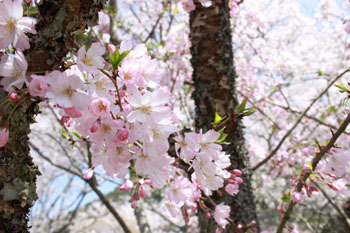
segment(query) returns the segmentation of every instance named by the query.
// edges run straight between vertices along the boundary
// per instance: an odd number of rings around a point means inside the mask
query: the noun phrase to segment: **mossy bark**
[[[36,189],[36,176],[40,174],[38,167],[34,164],[29,152],[29,142],[30,124],[34,122],[34,118],[38,111],[37,103],[26,98],[15,108],[15,103],[9,106],[0,106],[5,112],[5,116],[9,116],[11,111],[15,109],[8,120],[10,128],[10,135],[9,140],[5,147],[0,148],[0,233],[17,233],[29,232],[28,219],[28,215],[31,207],[37,198]],[[28,72],[42,72],[51,71],[62,66],[64,58],[73,47],[74,41],[74,31],[81,29],[86,29],[86,26],[96,24],[98,17],[98,13],[103,7],[105,0],[44,0],[42,4],[38,6],[39,11],[37,16],[38,22],[36,26],[37,34],[30,37],[31,48],[25,52],[28,63]],[[0,100],[8,95],[3,89],[0,89]]]
[[[190,39],[192,44],[191,51],[192,57],[191,61],[193,69],[193,79],[195,90],[192,96],[195,102],[196,108],[196,113],[195,124],[197,129],[203,129],[203,133],[211,129],[217,105],[219,114],[229,116],[233,113],[238,103],[235,88],[235,83],[236,75],[233,62],[232,40],[228,0],[215,0],[209,8],[202,7],[200,3],[196,3],[196,9],[190,13]],[[243,171],[243,177],[244,183],[240,185],[240,190],[239,194],[233,197],[227,194],[223,190],[224,196],[220,197],[214,194],[212,198],[218,203],[224,202],[231,206],[231,211],[230,216],[236,224],[248,224],[253,220],[257,220],[256,211],[253,192],[251,184],[251,172],[242,129],[243,127],[240,120],[236,119],[227,124],[225,131],[228,135],[227,140],[232,144],[224,146],[224,150],[230,154],[231,164],[231,168],[237,168]],[[209,233],[214,232],[217,226],[212,219],[208,220],[203,214],[199,214],[199,223],[201,232]],[[232,228],[227,228],[225,232],[233,232]]]

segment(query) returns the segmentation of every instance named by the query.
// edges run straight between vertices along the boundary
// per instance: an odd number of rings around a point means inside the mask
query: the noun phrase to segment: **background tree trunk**
[[[9,119],[10,129],[10,135],[9,140],[6,146],[0,149],[0,233],[7,233],[28,232],[28,216],[30,208],[37,198],[36,189],[36,176],[40,174],[37,166],[35,166],[29,153],[28,136],[30,132],[30,124],[34,122],[34,117],[38,112],[37,102],[33,102],[27,98],[15,110]],[[70,49],[74,48],[74,37],[73,32],[79,29],[84,29],[89,25],[96,24],[98,17],[98,13],[103,7],[105,0],[44,0],[42,4],[38,6],[38,22],[36,26],[37,34],[31,37],[31,48],[26,52],[26,56],[28,63],[28,73],[33,72],[40,72],[51,71],[60,67],[63,63],[63,59]],[[14,107],[14,104],[7,107],[1,106],[8,117]],[[6,97],[7,93],[0,89],[0,99]]]
[[[195,101],[196,109],[196,114],[195,123],[197,130],[202,128],[204,132],[212,128],[211,122],[213,122],[217,104],[219,114],[229,116],[235,109],[237,105],[237,100],[235,88],[235,81],[236,75],[233,62],[232,41],[228,0],[215,0],[210,8],[203,7],[197,1],[195,10],[190,13],[190,39],[192,43],[191,51],[192,57],[191,61],[193,69],[193,78],[195,89],[192,96]],[[255,204],[251,184],[251,172],[248,159],[242,130],[243,126],[240,120],[234,120],[226,127],[225,132],[229,134],[227,140],[232,144],[224,146],[224,150],[231,155],[232,168],[237,168],[243,171],[243,177],[244,183],[240,185],[240,190],[239,194],[233,197],[224,193],[222,198],[215,194],[212,197],[218,204],[224,201],[231,206],[231,211],[230,216],[236,224],[248,224],[252,220],[257,220]],[[217,227],[213,220],[209,220],[202,214],[199,215],[199,224],[202,232],[210,233],[215,231]],[[233,232],[232,229],[225,229],[229,232]]]

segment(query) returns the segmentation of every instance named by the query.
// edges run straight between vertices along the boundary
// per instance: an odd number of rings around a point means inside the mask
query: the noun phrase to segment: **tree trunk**
[[[232,40],[228,0],[215,0],[209,8],[202,7],[197,1],[196,5],[196,9],[190,13],[190,39],[192,44],[191,51],[192,57],[191,61],[193,69],[193,78],[195,89],[192,96],[195,101],[196,109],[196,114],[195,123],[197,130],[202,129],[204,133],[211,128],[217,105],[219,114],[229,116],[233,113],[237,105],[237,100],[235,88],[235,83],[236,75],[233,62]],[[225,132],[228,133],[227,141],[232,144],[224,146],[224,150],[230,154],[231,164],[232,168],[237,168],[242,170],[244,183],[240,185],[240,191],[237,195],[233,197],[227,194],[223,190],[224,196],[220,198],[219,196],[214,194],[212,198],[218,203],[225,202],[231,206],[231,211],[230,216],[236,224],[248,224],[253,220],[257,220],[256,210],[253,193],[251,185],[251,172],[243,135],[241,120],[235,119],[226,126]],[[213,220],[209,220],[202,214],[199,215],[199,224],[202,232],[210,233],[215,231],[217,227]],[[227,232],[233,232],[232,229],[226,229]]]
[[[38,169],[33,162],[29,153],[28,136],[30,132],[30,124],[34,122],[34,117],[38,112],[38,107],[36,102],[32,102],[29,98],[25,98],[14,110],[15,103],[7,107],[0,106],[4,111],[6,116],[11,115],[7,122],[10,126],[10,135],[9,140],[5,147],[0,148],[0,233],[18,233],[29,232],[28,228],[28,216],[30,208],[37,198],[36,189],[36,176],[40,174]],[[36,26],[37,34],[31,37],[31,48],[26,52],[26,56],[28,63],[28,73],[51,71],[58,68],[63,64],[62,60],[74,45],[74,37],[73,32],[79,29],[85,29],[87,25],[91,25],[97,21],[98,17],[98,11],[102,9],[105,0],[44,0],[42,4],[38,6],[38,22]],[[4,98],[7,94],[0,88],[0,99]],[[10,114],[14,108],[13,115]]]

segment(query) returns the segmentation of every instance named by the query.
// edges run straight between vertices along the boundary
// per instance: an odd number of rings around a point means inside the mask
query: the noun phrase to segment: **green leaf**
[[[62,129],[61,128],[59,132],[61,133],[61,136],[67,140],[69,139],[69,135],[67,131],[63,128]]]
[[[345,84],[335,84],[336,87],[339,88],[339,92],[342,93],[346,92],[347,90],[348,92],[348,89]]]
[[[121,63],[125,57],[129,54],[131,50],[127,50],[129,51],[125,51],[121,54],[120,55],[118,59],[117,67],[118,66],[122,65],[121,64]]]
[[[289,202],[291,198],[290,195],[290,193],[284,193],[281,199],[282,199],[283,202]]]
[[[230,144],[229,142],[225,142],[225,140],[228,135],[229,134],[224,133],[224,131],[225,127],[224,127],[218,131],[220,133],[220,137],[215,141],[215,143],[222,144]]]
[[[239,114],[242,113],[245,109],[247,101],[247,99],[244,99],[241,104],[237,107],[235,112]]]
[[[312,175],[313,171],[313,170],[311,162],[308,162],[307,164],[310,168],[310,172]]]
[[[246,110],[245,108],[244,115],[247,116],[251,115],[256,112],[256,110],[252,108],[247,108]]]
[[[119,51],[117,47],[115,51],[113,54],[109,53],[110,62],[111,62],[113,69],[114,70],[116,70],[118,66],[119,55]]]
[[[79,138],[83,137],[79,134],[80,133],[73,131],[75,132],[70,133],[73,135]]]
[[[215,126],[221,122],[222,120],[226,118],[227,117],[221,117],[218,113],[218,105],[216,105],[216,109],[215,116],[213,124]]]

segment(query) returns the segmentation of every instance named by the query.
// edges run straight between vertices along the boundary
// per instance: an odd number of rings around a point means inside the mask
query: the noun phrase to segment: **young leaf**
[[[290,195],[290,193],[284,193],[281,199],[282,199],[283,202],[289,202],[291,198]]]
[[[242,113],[245,109],[247,101],[247,99],[244,99],[241,104],[237,107],[235,112],[239,114]]]

